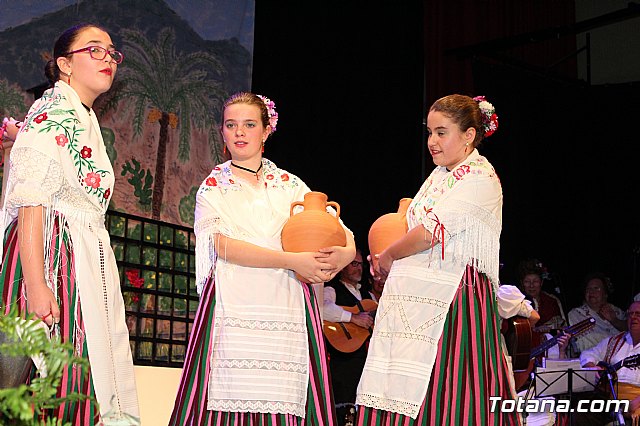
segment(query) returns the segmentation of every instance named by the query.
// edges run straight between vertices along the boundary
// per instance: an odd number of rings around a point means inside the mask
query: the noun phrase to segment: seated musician
[[[373,326],[372,312],[352,313],[342,307],[355,307],[365,299],[372,299],[371,294],[362,287],[360,283],[363,272],[363,257],[361,252],[358,248],[354,260],[339,272],[336,278],[326,283],[324,289],[323,317],[324,321],[343,323],[352,323],[360,327],[367,329]],[[368,338],[360,348],[352,352],[343,352],[338,348],[332,346],[329,340],[327,346],[329,354],[329,364],[338,421],[341,426],[349,419],[351,410],[355,407],[356,389],[365,364]]]
[[[605,338],[593,348],[585,350],[580,354],[581,366],[586,367],[592,367],[606,365],[613,365],[634,355],[640,354],[640,302],[633,301],[627,311],[627,323],[628,331],[609,337]],[[617,399],[626,399],[630,400],[629,412],[624,415],[633,417],[635,424],[640,416],[640,369],[622,367],[617,370]]]

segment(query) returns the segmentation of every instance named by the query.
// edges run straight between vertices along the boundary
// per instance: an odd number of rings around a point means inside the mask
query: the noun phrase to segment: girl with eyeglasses
[[[64,398],[71,393],[79,393],[96,399],[98,406],[90,399],[63,403],[44,414],[74,425],[140,425],[135,379],[118,271],[105,224],[105,213],[112,195],[115,177],[92,106],[96,98],[110,89],[123,55],[116,50],[108,33],[96,25],[80,24],[66,30],[55,42],[52,59],[45,66],[45,73],[52,86],[31,107],[13,145],[1,225],[5,232],[0,283],[4,313],[15,307],[20,315],[32,314],[48,325],[52,334],[73,345],[74,354],[90,361],[88,372],[71,365],[66,366],[57,395]]]

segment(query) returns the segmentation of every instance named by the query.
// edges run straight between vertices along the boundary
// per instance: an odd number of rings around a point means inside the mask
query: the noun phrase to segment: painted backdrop
[[[254,12],[254,0],[122,0],[104,1],[36,0],[16,2],[1,0],[0,24],[0,115],[21,118],[46,84],[44,65],[50,57],[55,39],[67,27],[80,22],[93,22],[105,28],[125,56],[110,92],[99,98],[94,107],[102,127],[103,136],[117,176],[115,192],[110,209],[187,226],[193,226],[195,193],[202,180],[221,159],[222,147],[218,129],[221,103],[230,93],[251,88]]]

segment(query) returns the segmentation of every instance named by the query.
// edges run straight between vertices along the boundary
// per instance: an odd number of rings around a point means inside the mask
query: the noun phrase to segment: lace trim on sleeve
[[[215,271],[215,262],[217,258],[217,254],[215,248],[215,237],[220,234],[233,238],[231,230],[226,227],[220,217],[211,215],[198,219],[194,224],[194,230],[196,237],[196,286],[198,294],[201,294],[204,286],[207,280]]]
[[[14,148],[11,154],[11,168],[7,188],[11,188],[6,200],[7,209],[12,210],[20,207],[41,205],[49,207],[52,199],[52,195],[60,189],[64,180],[64,174],[60,164],[49,157],[34,149],[28,147]]]

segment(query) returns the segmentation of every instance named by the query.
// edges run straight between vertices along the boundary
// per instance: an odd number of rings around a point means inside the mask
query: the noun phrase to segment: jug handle
[[[336,217],[339,218],[340,216],[340,206],[337,202],[331,201],[330,201],[326,203],[327,206],[331,206],[335,208],[336,212]]]
[[[291,204],[290,212],[290,216],[294,215],[293,214],[293,211],[296,206],[304,206],[304,202],[302,201],[296,201]]]

